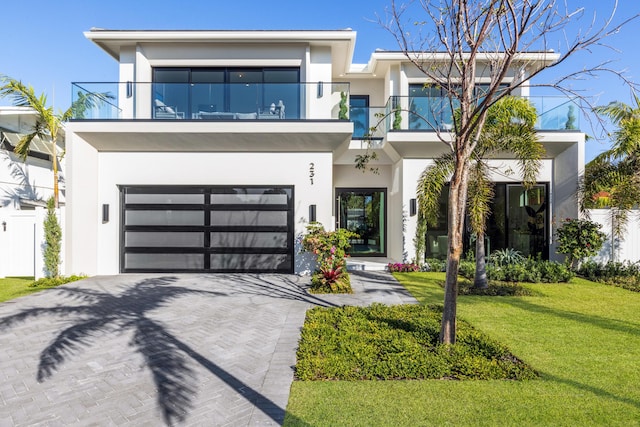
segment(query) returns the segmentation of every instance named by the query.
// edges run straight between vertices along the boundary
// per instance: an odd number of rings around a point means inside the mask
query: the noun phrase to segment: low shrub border
[[[575,275],[567,265],[552,261],[529,258],[519,258],[510,253],[510,257],[516,262],[505,262],[506,256],[494,257],[492,262],[488,262],[486,268],[488,279],[493,281],[508,282],[551,283],[565,283],[570,281]],[[388,263],[389,272],[415,272],[422,271],[445,272],[446,262],[435,259],[427,259],[421,269],[416,264],[396,263]],[[459,265],[459,275],[465,278],[474,279],[476,266],[474,261],[463,260]]]
[[[47,288],[59,286],[64,284],[69,283],[89,277],[85,275],[72,275],[70,276],[62,276],[46,278],[42,278],[35,281],[28,286],[31,288]]]
[[[530,367],[511,354],[507,348],[472,327],[464,321],[458,320],[457,344],[450,346],[439,345],[438,340],[442,311],[441,306],[409,305],[388,306],[375,304],[369,307],[355,307],[349,306],[329,308],[318,307],[308,311],[302,331],[297,355],[296,376],[297,380],[388,380],[411,379],[464,379],[485,380],[494,379],[525,380],[537,378],[537,373]]]
[[[635,292],[640,292],[640,263],[620,262],[614,262],[610,261],[604,264],[593,261],[585,261],[578,270],[577,274],[587,279],[612,286],[619,287]]]
[[[416,264],[412,263],[389,263],[387,266],[389,272],[416,272],[420,271],[420,267]]]

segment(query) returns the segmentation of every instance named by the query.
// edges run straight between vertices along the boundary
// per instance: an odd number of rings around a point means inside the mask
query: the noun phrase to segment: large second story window
[[[448,131],[453,129],[453,111],[460,105],[458,100],[450,100],[446,90],[440,86],[435,84],[409,84],[409,129],[416,130],[431,130],[436,129]],[[482,100],[488,89],[488,85],[484,84],[476,84],[475,89],[475,96],[478,102]],[[506,88],[509,86],[505,84],[500,86]]]
[[[153,80],[153,104],[154,118],[179,118],[213,120],[254,119],[300,119],[300,93],[299,69],[295,68],[155,68]]]

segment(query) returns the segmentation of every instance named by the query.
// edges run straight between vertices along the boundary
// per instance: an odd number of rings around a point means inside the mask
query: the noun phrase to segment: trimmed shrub
[[[57,278],[59,274],[60,257],[62,238],[62,231],[55,210],[55,199],[52,197],[47,200],[47,211],[44,223],[45,244],[43,250],[45,269],[47,277]]]
[[[459,275],[468,278],[473,278],[475,274],[476,265],[475,262],[461,260],[459,266]]]
[[[511,264],[497,265],[492,263],[488,263],[486,268],[488,280],[508,282],[553,283],[558,283],[567,282],[573,278],[574,274],[566,265],[551,261],[529,258],[519,263]],[[473,279],[475,272],[475,264],[461,261],[459,273],[462,277]]]
[[[63,276],[42,278],[35,281],[28,287],[37,288],[47,288],[54,287],[68,283],[69,283],[87,278],[89,276],[81,275],[73,275],[69,276]]]
[[[467,279],[463,279],[458,281],[458,295],[469,295],[492,296],[530,296],[535,294],[529,290],[529,289],[515,282],[498,281],[490,280],[487,288],[479,288],[474,286],[472,281]],[[444,287],[444,282],[442,282],[440,286]]]
[[[434,258],[426,258],[423,265],[420,271],[433,272],[446,272],[446,260],[442,260]]]
[[[640,263],[620,262],[614,262],[610,261],[604,264],[601,264],[594,261],[585,261],[576,272],[581,276],[593,281],[599,282],[637,292],[640,292]]]

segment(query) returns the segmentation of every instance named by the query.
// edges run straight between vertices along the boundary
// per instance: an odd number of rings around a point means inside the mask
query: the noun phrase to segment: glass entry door
[[[386,189],[343,189],[336,189],[336,209],[337,227],[346,229],[358,234],[358,237],[352,239],[349,254],[353,256],[386,256]]]
[[[546,185],[537,185],[528,190],[520,185],[507,185],[507,200],[508,242],[510,247],[519,251],[525,256],[541,254],[546,258],[547,240],[548,231]]]

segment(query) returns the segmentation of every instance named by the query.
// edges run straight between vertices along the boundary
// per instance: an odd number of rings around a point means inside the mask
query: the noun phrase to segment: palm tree
[[[529,188],[534,185],[544,149],[538,139],[534,128],[537,117],[535,107],[525,98],[509,96],[500,100],[489,109],[487,121],[477,146],[472,155],[472,165],[467,200],[467,208],[471,228],[476,236],[476,268],[474,286],[483,288],[488,286],[485,268],[485,249],[484,240],[486,228],[486,220],[490,212],[490,204],[494,196],[493,184],[489,178],[490,167],[485,160],[502,152],[511,152],[520,163],[520,170],[525,188]],[[436,224],[440,194],[454,169],[454,157],[450,152],[436,159],[434,164],[423,171],[418,184],[418,224],[416,238],[417,256],[421,257],[424,246],[424,232],[427,226]]]
[[[24,84],[20,81],[0,74],[0,98],[8,97],[12,99],[13,105],[21,107],[30,107],[36,114],[36,119],[29,132],[21,137],[14,151],[24,161],[27,157],[31,144],[36,137],[43,141],[49,141],[52,160],[53,178],[53,194],[56,208],[59,208],[58,163],[59,159],[58,150],[58,141],[63,123],[75,116],[80,117],[89,109],[97,106],[103,101],[114,97],[109,94],[85,94],[79,93],[76,101],[64,112],[55,113],[52,106],[47,106],[47,98],[44,93],[37,97],[32,86]]]
[[[587,208],[609,207],[613,236],[617,241],[621,240],[625,232],[629,213],[632,209],[640,204],[640,97],[633,93],[633,97],[636,105],[632,106],[621,102],[613,102],[605,106],[596,107],[593,111],[608,118],[618,129],[610,135],[612,139],[612,145],[610,149],[598,155],[586,165],[584,182],[581,191],[581,207],[585,213]],[[615,251],[612,244],[612,259],[615,260]]]

